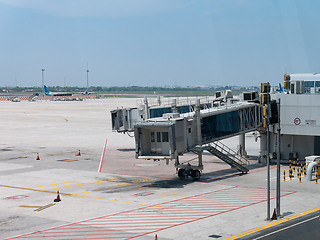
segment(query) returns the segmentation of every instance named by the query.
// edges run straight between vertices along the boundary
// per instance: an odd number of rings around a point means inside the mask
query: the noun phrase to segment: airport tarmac
[[[209,153],[204,154],[204,169],[200,182],[189,179],[180,180],[176,174],[173,162],[166,165],[164,161],[151,161],[135,159],[134,148],[134,139],[125,134],[112,132],[111,127],[110,111],[118,107],[135,107],[137,98],[110,98],[77,102],[53,102],[49,101],[23,102],[0,102],[0,127],[1,131],[0,154],[0,218],[0,239],[18,239],[23,238],[36,239],[44,237],[52,239],[130,239],[153,240],[156,234],[159,240],[225,239],[241,233],[270,224],[266,221],[267,197],[266,166],[256,163],[260,145],[252,133],[246,134],[246,149],[250,158],[249,174],[242,174]],[[288,166],[281,166],[281,213],[286,218],[319,207],[319,183],[307,182],[303,176],[301,184],[297,179],[283,181],[283,169],[288,173]],[[271,165],[271,209],[275,208],[276,166]],[[222,141],[237,151],[238,136]],[[106,139],[108,143],[105,153],[103,165],[99,174],[98,170]],[[196,156],[192,154],[186,154],[181,161],[188,161]],[[58,190],[61,202],[54,202],[57,196]],[[35,160],[38,152],[40,160]]]

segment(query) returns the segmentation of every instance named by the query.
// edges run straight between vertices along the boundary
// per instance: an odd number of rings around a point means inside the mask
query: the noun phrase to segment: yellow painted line
[[[90,191],[78,193],[72,194],[73,196],[82,195],[83,194],[95,192],[107,190],[118,188],[122,187],[120,186],[113,186],[115,187],[104,188]]]
[[[139,190],[143,189],[148,188],[148,186],[144,186],[146,187],[135,188],[135,190]]]
[[[28,188],[20,187],[12,186],[4,185],[0,185],[0,187],[12,188],[17,189],[24,190],[28,190],[40,192],[55,193],[57,192],[53,191],[43,190]],[[59,193],[62,195],[67,195],[71,196],[73,194],[63,193]]]
[[[68,182],[64,182],[52,184],[45,185],[33,187],[31,187],[32,189],[36,188],[40,188],[45,187],[58,185],[63,184],[75,182],[77,181],[66,181]]]
[[[100,181],[98,182],[91,182],[83,183],[75,184],[66,186],[56,187],[58,188],[45,189],[48,190],[53,190],[66,188],[78,186],[89,184],[91,185],[96,184],[102,183],[107,181]]]
[[[52,206],[56,204],[52,203],[47,205],[46,205],[39,208],[35,210],[34,211],[38,212]]]
[[[302,213],[294,215],[290,217],[284,218],[270,223],[260,227],[256,228],[250,230],[239,234],[228,238],[223,239],[226,240],[232,240],[236,239],[261,231],[283,223],[309,214],[320,210],[320,207],[317,208],[313,209],[312,209]]]
[[[138,205],[151,207],[164,208],[159,206],[154,205],[142,204],[131,202],[122,201],[109,199],[100,198],[81,195],[79,196],[77,194],[73,194],[63,193],[60,192],[60,195],[74,196],[87,198],[96,199],[100,200],[111,201],[115,202],[124,203]],[[5,185],[0,185],[0,187],[15,188],[13,189],[28,190],[40,192],[53,193],[57,194],[55,193],[57,192],[53,191],[43,190],[35,189],[20,187],[11,186]],[[112,187],[114,188],[119,187],[121,186],[115,186],[117,187]]]
[[[89,191],[72,194],[76,196],[79,195],[95,192],[100,191],[108,190],[122,187],[123,186],[127,186],[140,183],[143,183],[147,181],[149,181],[147,182],[151,181],[156,179],[146,179],[148,180],[134,181],[126,183],[118,183],[118,186],[111,187],[105,188]],[[149,186],[145,186],[147,187],[143,187],[135,189],[136,190],[146,188]],[[48,190],[53,190],[51,189],[50,189]],[[98,181],[97,183],[99,183]]]
[[[170,193],[165,193],[161,194],[161,197],[182,197],[183,198],[189,196],[187,195],[182,196],[182,194],[178,192],[172,192]]]
[[[55,190],[59,189],[72,187],[84,185],[88,184],[91,185],[107,182],[111,182],[119,180],[121,180],[121,178],[113,178],[109,180],[107,179],[101,181],[95,182],[90,182],[82,183],[71,185],[54,188],[48,189],[45,190]],[[125,177],[128,178],[132,178],[130,177]],[[77,182],[75,181],[70,181],[73,182]],[[124,184],[126,184],[125,182]]]
[[[109,201],[122,203],[131,204],[145,206],[149,207],[164,208],[164,207],[153,205],[139,203],[131,202],[122,201],[118,200],[108,199],[95,197],[87,196],[81,195],[83,196],[78,196],[81,197],[95,199]]]
[[[66,188],[76,186],[87,184],[95,184],[112,181],[115,181],[123,179],[132,178],[130,177],[127,177],[123,178],[113,178],[109,180],[107,179],[100,181],[92,183],[92,182],[87,183],[83,183],[74,185],[70,185],[62,187],[57,188],[47,189],[45,190],[51,191],[49,190],[54,190],[62,188]],[[57,185],[71,183],[76,182],[76,180],[74,181],[70,181],[58,183],[51,184],[34,187],[30,187],[33,188],[39,188],[51,186],[55,186]]]

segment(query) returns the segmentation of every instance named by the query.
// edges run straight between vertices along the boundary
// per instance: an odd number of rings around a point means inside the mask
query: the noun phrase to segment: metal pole
[[[42,71],[42,94],[44,97],[44,73],[45,69],[40,70]]]
[[[196,110],[195,112],[197,128],[197,143],[200,147],[202,146],[202,142],[201,127],[200,110],[200,99],[197,99],[196,102],[195,110]]]
[[[276,201],[276,205],[277,217],[281,216],[280,215],[280,129],[280,97],[277,104],[278,110],[278,124],[277,131],[278,143],[277,160],[277,184]]]
[[[86,70],[87,74],[87,83],[86,94],[88,94],[88,76],[89,70],[88,69]],[[88,67],[87,66],[87,68],[88,68]]]
[[[270,150],[270,140],[269,123],[269,119],[268,115],[269,109],[269,104],[268,102],[267,109],[267,119],[266,117],[267,125],[267,220],[270,220],[270,158],[269,154]]]

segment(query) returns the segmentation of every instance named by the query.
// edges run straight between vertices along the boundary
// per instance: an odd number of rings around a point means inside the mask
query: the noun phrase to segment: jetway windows
[[[162,114],[168,113],[172,113],[172,111],[171,107],[166,107],[168,108],[158,108],[150,109],[150,118],[162,117],[164,115]]]
[[[181,106],[177,107],[177,109],[178,113],[183,114],[183,113],[187,113],[191,111],[189,106]]]
[[[159,132],[157,132],[157,142],[161,142],[161,133]]]
[[[169,140],[169,135],[167,131],[162,131],[159,129],[160,130],[150,132],[151,139],[150,140],[150,152],[151,154],[164,155],[169,155],[169,147],[170,149]]]
[[[169,142],[169,137],[168,132],[162,132],[162,142]]]
[[[169,136],[168,132],[156,132],[157,140],[158,141],[155,141],[155,132],[150,132],[151,140],[151,142],[165,142],[169,142]]]
[[[151,132],[151,142],[155,142],[155,132]]]
[[[151,108],[150,111],[150,118],[162,117],[163,115],[167,113],[171,113],[173,112],[171,107],[168,107],[164,108]],[[181,114],[183,113],[187,113],[191,111],[189,105],[185,106],[178,106],[177,108],[177,112]]]
[[[240,129],[238,111],[231,111],[233,112],[229,112],[217,115],[210,116],[202,118],[202,123],[201,130],[202,138],[204,142],[210,141],[212,139],[226,136],[231,135],[240,131]]]

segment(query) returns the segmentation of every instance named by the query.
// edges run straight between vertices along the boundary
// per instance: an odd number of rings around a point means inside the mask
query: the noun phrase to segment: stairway
[[[32,101],[33,99],[34,98],[40,95],[38,94],[40,93],[34,93],[29,97],[29,101]]]
[[[244,158],[240,157],[231,149],[222,143],[218,141],[217,141],[207,145],[204,149],[230,165],[230,166],[235,168],[239,171],[243,173],[246,173],[250,170],[243,166],[243,165],[248,163],[248,161]]]

